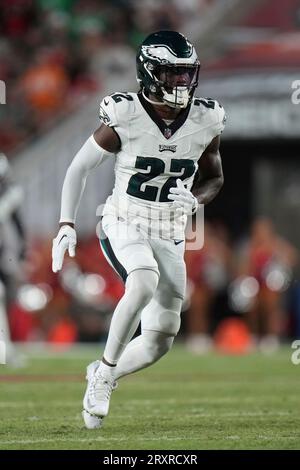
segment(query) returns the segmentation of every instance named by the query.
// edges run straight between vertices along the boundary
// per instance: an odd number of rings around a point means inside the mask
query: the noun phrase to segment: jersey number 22
[[[130,179],[128,184],[127,193],[132,196],[142,199],[156,202],[159,189],[158,187],[149,184],[145,185],[144,190],[140,189],[143,184],[160,175],[165,172],[165,164],[163,160],[152,157],[144,157],[138,156],[135,164],[135,168],[143,170],[149,170],[145,173],[135,173]],[[168,198],[169,191],[171,187],[176,187],[176,179],[184,180],[192,176],[195,171],[195,165],[192,160],[182,159],[171,159],[170,172],[181,173],[180,175],[169,177],[162,187],[161,190],[158,201],[161,202],[171,202]]]

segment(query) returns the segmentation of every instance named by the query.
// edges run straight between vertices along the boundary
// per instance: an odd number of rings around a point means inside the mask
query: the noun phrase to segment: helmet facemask
[[[150,85],[150,91],[167,105],[173,108],[186,108],[188,105],[198,84],[199,64],[197,61],[195,64],[188,64],[176,65],[170,64],[158,65],[154,67],[151,63],[153,69],[152,73],[155,84],[152,91]]]

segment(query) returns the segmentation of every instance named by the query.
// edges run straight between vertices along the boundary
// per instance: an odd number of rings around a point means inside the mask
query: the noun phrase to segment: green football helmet
[[[164,104],[174,108],[186,108],[190,102],[197,86],[200,67],[200,62],[194,47],[182,34],[174,31],[160,31],[151,34],[144,40],[138,49],[136,58],[137,72],[137,79],[145,96],[153,95],[159,100],[160,104]]]

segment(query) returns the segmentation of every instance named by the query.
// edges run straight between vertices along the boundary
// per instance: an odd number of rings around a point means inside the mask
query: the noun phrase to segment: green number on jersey
[[[209,98],[205,99],[198,99],[197,97],[194,101],[194,105],[196,106],[200,106],[200,104],[203,104],[206,108],[213,109],[215,108],[215,101]]]
[[[125,99],[129,101],[133,101],[133,97],[132,96],[125,93],[115,93],[111,95],[110,95],[115,102],[116,103],[118,103],[122,101],[122,99]]]
[[[163,160],[152,157],[144,157],[138,156],[135,164],[135,168],[145,170],[147,170],[147,173],[135,173],[130,179],[128,184],[127,193],[132,196],[142,199],[152,201],[156,200],[159,188],[151,185],[146,185],[144,190],[141,190],[142,184],[147,182],[165,172],[165,165]],[[169,191],[171,187],[175,187],[177,178],[183,180],[192,176],[195,171],[195,166],[193,160],[179,159],[171,159],[170,171],[175,173],[184,172],[179,176],[173,176],[168,179],[162,187],[159,199],[159,202],[171,202],[168,198]]]
[[[162,202],[171,202],[168,198],[169,191],[171,187],[177,187],[176,180],[179,179],[184,180],[190,177],[194,174],[195,170],[195,165],[192,160],[180,159],[171,159],[170,172],[179,173],[183,170],[183,173],[179,176],[169,177],[165,184],[163,186],[161,190],[159,201]]]
[[[135,168],[139,169],[148,170],[148,173],[137,173],[131,177],[128,184],[127,193],[135,197],[152,201],[155,201],[158,192],[158,188],[150,185],[146,185],[144,192],[140,189],[142,184],[154,178],[164,172],[164,162],[159,159],[151,157],[144,157],[138,156],[136,160]]]

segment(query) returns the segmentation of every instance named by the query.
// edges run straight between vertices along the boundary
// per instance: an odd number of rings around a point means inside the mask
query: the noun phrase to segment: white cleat
[[[84,410],[82,412],[82,416],[84,421],[85,427],[88,429],[97,429],[101,428],[103,424],[103,420],[101,417],[90,414],[88,411]]]
[[[87,374],[86,378],[88,383],[83,402],[83,411],[82,415],[86,426],[89,429],[94,429],[102,427],[102,418],[108,415],[111,392],[117,387],[117,383],[113,380],[103,377],[98,371],[100,361],[95,361],[87,367]]]

